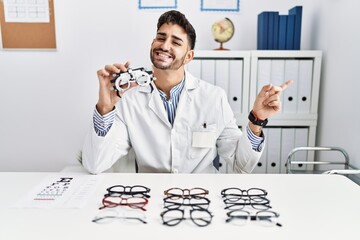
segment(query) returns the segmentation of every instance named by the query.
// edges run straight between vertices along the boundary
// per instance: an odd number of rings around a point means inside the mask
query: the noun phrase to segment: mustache
[[[153,51],[155,53],[159,51],[162,52],[169,54],[172,58],[175,58],[174,54],[172,54],[169,50],[165,50],[161,48],[154,48]]]

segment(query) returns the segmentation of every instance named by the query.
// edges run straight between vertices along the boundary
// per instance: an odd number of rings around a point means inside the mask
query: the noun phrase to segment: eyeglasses
[[[264,189],[258,188],[250,188],[246,190],[244,190],[237,188],[234,187],[230,188],[222,189],[221,194],[223,198],[233,197],[237,197],[242,198],[244,197],[249,198],[264,197],[268,194],[267,193]]]
[[[282,226],[277,220],[279,216],[279,214],[273,211],[265,210],[256,212],[255,214],[251,214],[249,211],[243,210],[239,209],[241,210],[235,210],[227,212],[228,219],[227,217],[226,222],[231,222],[235,224],[236,225],[244,225],[250,222],[251,221],[256,221],[262,225],[263,226],[277,226],[281,227]]]
[[[182,206],[191,206],[193,209],[197,208],[201,208],[206,209],[209,207],[210,201],[208,198],[196,196],[197,197],[192,197],[180,198],[177,196],[170,196],[163,199],[164,203],[164,207],[170,209],[179,208]]]
[[[124,195],[139,196],[143,196],[147,198],[150,198],[149,191],[150,193],[150,189],[144,186],[140,185],[128,186],[118,185],[114,185],[114,186],[107,188],[108,193],[104,196],[120,196]]]
[[[226,205],[225,209],[230,209],[228,210],[237,209],[243,209],[247,206],[251,206],[254,209],[261,210],[265,210],[271,208],[270,203],[270,202],[267,198],[261,197],[255,197],[247,199],[236,197],[231,197],[223,200]]]
[[[103,205],[103,206],[98,209],[109,208],[113,208],[119,206],[127,206],[131,208],[142,209],[140,210],[146,211],[146,209],[144,207],[148,202],[147,198],[143,197],[131,197],[127,198],[119,196],[115,196],[109,195],[111,196],[105,196],[102,201]]]
[[[191,219],[193,223],[197,225],[197,226],[204,227],[210,224],[213,216],[211,212],[206,209],[199,208],[197,209],[189,209],[190,217],[184,217],[185,213],[186,212],[182,209],[176,208],[178,209],[170,209],[166,210],[160,214],[162,218],[163,222],[163,224],[169,226],[173,226],[178,225],[181,221],[189,219]]]
[[[167,190],[164,191],[164,195],[171,196],[175,196],[180,198],[199,197],[204,197],[210,192],[207,190],[202,188],[196,187],[197,188],[187,189],[175,188],[171,188]]]
[[[97,216],[92,220],[92,222],[100,224],[106,224],[114,221],[115,220],[122,220],[128,223],[132,223],[136,224],[137,223],[141,223],[146,224],[146,218],[145,214],[141,211],[137,210],[133,210],[121,211],[120,213],[114,209],[108,209],[104,210],[101,210]]]

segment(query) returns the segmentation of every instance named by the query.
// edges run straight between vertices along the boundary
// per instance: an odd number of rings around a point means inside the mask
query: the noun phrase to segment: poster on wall
[[[201,0],[201,11],[222,11],[235,12],[239,12],[240,10],[240,0]]]
[[[139,0],[139,9],[176,9],[177,7],[177,0]]]
[[[3,0],[4,8],[4,14],[6,22],[27,22],[32,23],[36,22],[41,23],[50,23],[49,8],[49,1],[21,1],[7,0]]]

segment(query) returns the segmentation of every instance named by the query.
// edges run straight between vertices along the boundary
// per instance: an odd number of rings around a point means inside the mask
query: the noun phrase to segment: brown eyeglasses
[[[196,187],[191,189],[172,188],[169,189],[164,191],[164,195],[169,196],[171,196],[181,198],[201,197],[205,197],[209,192],[208,190],[202,188]]]
[[[113,208],[119,206],[127,206],[131,208],[140,209],[144,211],[146,211],[147,210],[143,207],[148,204],[148,199],[144,197],[127,197],[127,198],[119,196],[115,196],[109,195],[110,196],[105,196],[102,201],[103,205],[99,209],[109,208]]]

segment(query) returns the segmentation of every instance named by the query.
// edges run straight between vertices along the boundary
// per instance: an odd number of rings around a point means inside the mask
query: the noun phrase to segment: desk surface
[[[0,240],[18,239],[118,239],[124,237],[128,239],[214,239],[219,237],[223,239],[233,239],[237,237],[244,239],[286,239],[358,239],[360,232],[360,187],[345,177],[337,175],[315,175],[225,174],[131,174],[109,173],[97,175],[103,178],[83,208],[75,209],[21,209],[12,207],[13,203],[40,183],[48,176],[56,173],[8,173],[2,172],[0,176],[0,188],[2,192],[0,200]],[[257,187],[267,190],[272,208],[280,214],[279,221],[284,227],[265,227],[252,222],[244,226],[236,226],[225,223],[226,215],[220,193],[226,187],[238,187],[242,189]],[[149,202],[146,213],[148,224],[130,225],[120,221],[115,221],[108,224],[97,224],[90,222],[98,212],[102,197],[108,187],[117,184],[128,185],[143,184],[151,189]],[[159,213],[163,210],[163,191],[172,187],[190,188],[199,187],[208,189],[211,202],[209,209],[214,215],[212,222],[209,226],[201,228],[196,226],[190,221],[185,221],[174,227],[163,226]],[[59,173],[66,177],[67,173]]]

